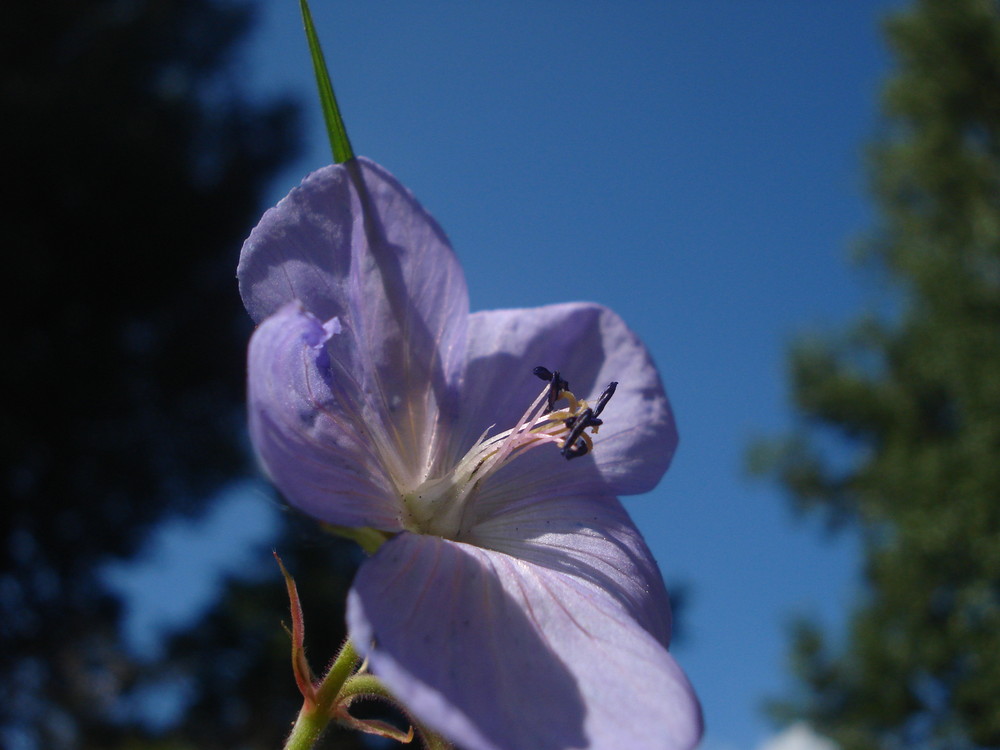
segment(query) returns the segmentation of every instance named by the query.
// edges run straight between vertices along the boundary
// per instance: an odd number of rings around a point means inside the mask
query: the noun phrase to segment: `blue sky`
[[[856,592],[857,545],[849,535],[825,540],[815,520],[796,520],[777,488],[745,478],[742,455],[751,436],[779,433],[791,424],[784,365],[786,345],[796,335],[834,328],[877,301],[878,289],[847,265],[850,246],[872,223],[863,165],[863,146],[877,130],[877,91],[889,65],[877,22],[895,3],[880,0],[825,2],[711,0],[644,2],[436,2],[376,4],[359,0],[314,0],[314,15],[355,150],[385,165],[416,194],[447,231],[467,272],[473,309],[526,306],[580,299],[602,302],[618,311],[646,341],[659,364],[678,417],[682,443],[673,466],[656,492],[625,500],[668,579],[689,588],[682,639],[674,650],[702,697],[708,726],[705,748],[755,748],[774,730],[759,711],[762,700],[788,689],[786,626],[793,615],[812,615],[837,630]],[[275,201],[306,173],[330,161],[296,5],[290,2],[266,2],[242,72],[244,85],[257,95],[290,94],[306,103],[304,156],[276,179],[271,196]],[[253,493],[243,503],[267,505]]]

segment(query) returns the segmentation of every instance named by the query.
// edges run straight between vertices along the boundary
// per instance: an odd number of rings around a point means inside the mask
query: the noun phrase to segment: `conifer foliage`
[[[802,429],[780,445],[756,446],[756,453],[800,508],[817,509],[832,522],[858,528],[863,544],[865,593],[851,617],[845,644],[831,645],[816,627],[801,623],[795,638],[794,663],[804,689],[800,698],[780,705],[783,713],[805,717],[848,750],[906,747],[1000,748],[1000,227],[1000,4],[994,0],[920,0],[887,20],[886,31],[897,65],[884,91],[885,128],[871,152],[874,193],[881,213],[863,256],[886,280],[890,313],[869,316],[839,336],[798,342],[791,355],[791,381]],[[841,438],[847,450],[830,450],[830,434]]]

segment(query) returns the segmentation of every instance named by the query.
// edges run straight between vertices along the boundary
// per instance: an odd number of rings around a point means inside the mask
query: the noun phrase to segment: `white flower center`
[[[550,381],[512,428],[487,438],[488,429],[449,472],[439,477],[428,479],[414,489],[402,493],[403,502],[411,518],[410,531],[456,539],[463,526],[465,512],[480,485],[504,466],[527,451],[550,443],[561,446],[561,452],[568,459],[584,455],[594,448],[590,433],[596,433],[602,422],[598,417],[618,384],[610,384],[593,408],[570,392],[557,373],[553,374],[542,368],[536,368],[536,375]],[[555,403],[564,399],[568,405],[555,411]]]

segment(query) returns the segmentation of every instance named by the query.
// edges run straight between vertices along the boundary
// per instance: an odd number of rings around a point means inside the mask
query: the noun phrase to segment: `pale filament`
[[[588,407],[587,402],[577,399],[569,390],[559,390],[559,399],[569,403],[565,408],[545,413],[551,388],[547,384],[512,428],[487,438],[485,432],[449,473],[442,477],[426,481],[413,491],[404,493],[404,498],[420,531],[450,536],[458,532],[466,502],[479,484],[515,458],[533,448],[549,443],[561,445],[571,430],[566,423],[567,419],[578,418]],[[587,444],[588,450],[593,445],[590,436],[584,432],[581,436]],[[597,425],[588,428],[593,432],[597,432]]]

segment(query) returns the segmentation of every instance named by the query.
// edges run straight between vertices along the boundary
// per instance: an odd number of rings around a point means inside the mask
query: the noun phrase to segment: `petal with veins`
[[[293,302],[267,319],[254,333],[249,348],[248,377],[248,402],[251,439],[271,479],[295,506],[327,522],[352,527],[369,526],[386,530],[401,529],[396,491],[379,445],[389,442],[387,435],[378,433],[378,421],[364,418],[370,408],[361,389],[350,378],[350,353],[343,354],[339,362],[330,354],[344,334],[335,334]],[[330,371],[336,363],[336,377]]]
[[[456,391],[464,363],[468,301],[464,275],[440,227],[402,185],[377,164],[362,159],[317,170],[263,217],[243,246],[238,272],[241,294],[251,315],[258,323],[294,299],[321,321],[337,317],[353,342],[356,357],[354,377],[378,408],[378,414],[414,480],[437,465],[436,436],[456,409]]]
[[[615,597],[571,569],[561,571],[495,551],[437,538],[404,533],[387,543],[360,570],[348,602],[349,635],[393,693],[432,727],[468,750],[554,750],[573,747],[678,750],[694,747],[701,730],[700,712],[691,687],[663,645],[632,618]]]
[[[513,501],[491,509],[491,515],[478,520],[462,540],[478,546],[502,552],[537,565],[584,579],[603,589],[616,599],[642,627],[666,647],[670,642],[671,614],[669,599],[657,566],[639,532],[619,502],[613,497],[596,495],[588,497],[554,496]]]

